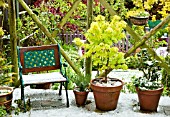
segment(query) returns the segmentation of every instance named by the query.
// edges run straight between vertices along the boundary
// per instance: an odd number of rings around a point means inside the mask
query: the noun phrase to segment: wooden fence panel
[[[73,44],[73,42],[74,38],[78,38],[77,37],[81,39],[81,40],[85,40],[85,36],[79,32],[78,31],[74,33],[70,32],[67,32],[63,33],[63,32],[57,35],[59,36],[59,37],[64,43],[69,44]],[[113,45],[117,47],[120,49],[120,51],[127,52],[132,45],[131,43],[130,45],[129,38],[130,38],[128,34],[127,37],[124,39],[120,41],[116,44]]]

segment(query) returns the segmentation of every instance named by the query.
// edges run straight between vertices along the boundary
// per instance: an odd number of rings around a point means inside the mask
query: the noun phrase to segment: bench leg
[[[26,112],[26,107],[25,100],[24,91],[24,87],[25,86],[21,85],[21,99],[24,104],[24,112]]]
[[[60,83],[59,95],[61,96],[62,94],[62,88],[63,82]]]
[[[67,101],[66,104],[68,108],[69,106],[69,101],[67,87],[68,89],[68,82],[66,82],[65,85],[66,97]]]

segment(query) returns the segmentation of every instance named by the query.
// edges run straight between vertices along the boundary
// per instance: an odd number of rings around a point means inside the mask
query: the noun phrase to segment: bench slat
[[[52,82],[50,83],[57,82],[63,82],[67,80],[67,79],[62,76],[60,72],[53,72],[51,73],[46,73],[36,74],[22,75],[23,79],[23,83],[26,85],[33,84],[38,84]]]

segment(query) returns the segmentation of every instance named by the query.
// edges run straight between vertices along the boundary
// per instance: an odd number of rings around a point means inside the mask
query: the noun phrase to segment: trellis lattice
[[[24,67],[27,68],[43,67],[50,66],[54,66],[56,65],[55,61],[54,50],[52,49],[48,49],[50,50],[42,50],[34,51],[24,52]]]

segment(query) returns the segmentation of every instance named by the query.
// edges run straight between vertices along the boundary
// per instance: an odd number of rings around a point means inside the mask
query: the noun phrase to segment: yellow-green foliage
[[[149,17],[149,13],[144,10],[140,9],[136,9],[134,10],[134,9],[127,12],[127,16],[125,17],[129,18],[130,16],[139,17]]]
[[[167,17],[169,15],[170,7],[170,1],[168,0],[160,0],[160,5],[162,5],[163,6],[161,10],[159,11],[157,12],[162,15],[163,18]]]
[[[131,14],[135,14],[134,13],[136,10],[136,9],[146,11],[151,10],[151,7],[152,9],[154,5],[152,4],[158,4],[163,7],[158,11],[157,12],[162,15],[162,18],[164,18],[168,16],[169,15],[170,7],[170,1],[168,0],[144,0],[146,1],[142,0],[132,0],[134,5],[135,5],[135,9],[133,9],[134,12],[131,12],[132,10],[132,8],[130,12],[131,13],[127,13],[127,15]],[[155,15],[154,15],[152,16],[151,16],[154,21],[155,19]]]
[[[13,73],[11,71],[12,65],[8,65],[7,62],[7,60],[1,56],[0,57],[0,85],[7,85],[11,83],[12,81],[12,75]]]
[[[101,15],[98,15],[95,19],[95,21],[91,23],[91,26],[85,34],[85,36],[87,40],[89,43],[82,43],[79,38],[75,38],[75,40],[74,40],[77,45],[85,48],[86,50],[84,57],[88,57],[92,55],[92,58],[94,62],[93,64],[95,65],[99,65],[100,67],[99,69],[100,71],[105,70],[108,68],[117,69],[127,69],[127,65],[125,64],[124,53],[121,52],[120,53],[118,48],[113,46],[114,43],[116,43],[122,39],[125,38],[125,34],[123,31],[126,26],[126,24],[125,22],[121,20],[119,16],[113,16],[113,17],[110,22],[105,20],[105,17]]]
[[[8,4],[5,3],[5,0],[0,0],[0,7],[6,8],[7,6],[8,8]]]
[[[4,32],[1,26],[0,29],[0,36],[3,36],[4,34]]]

